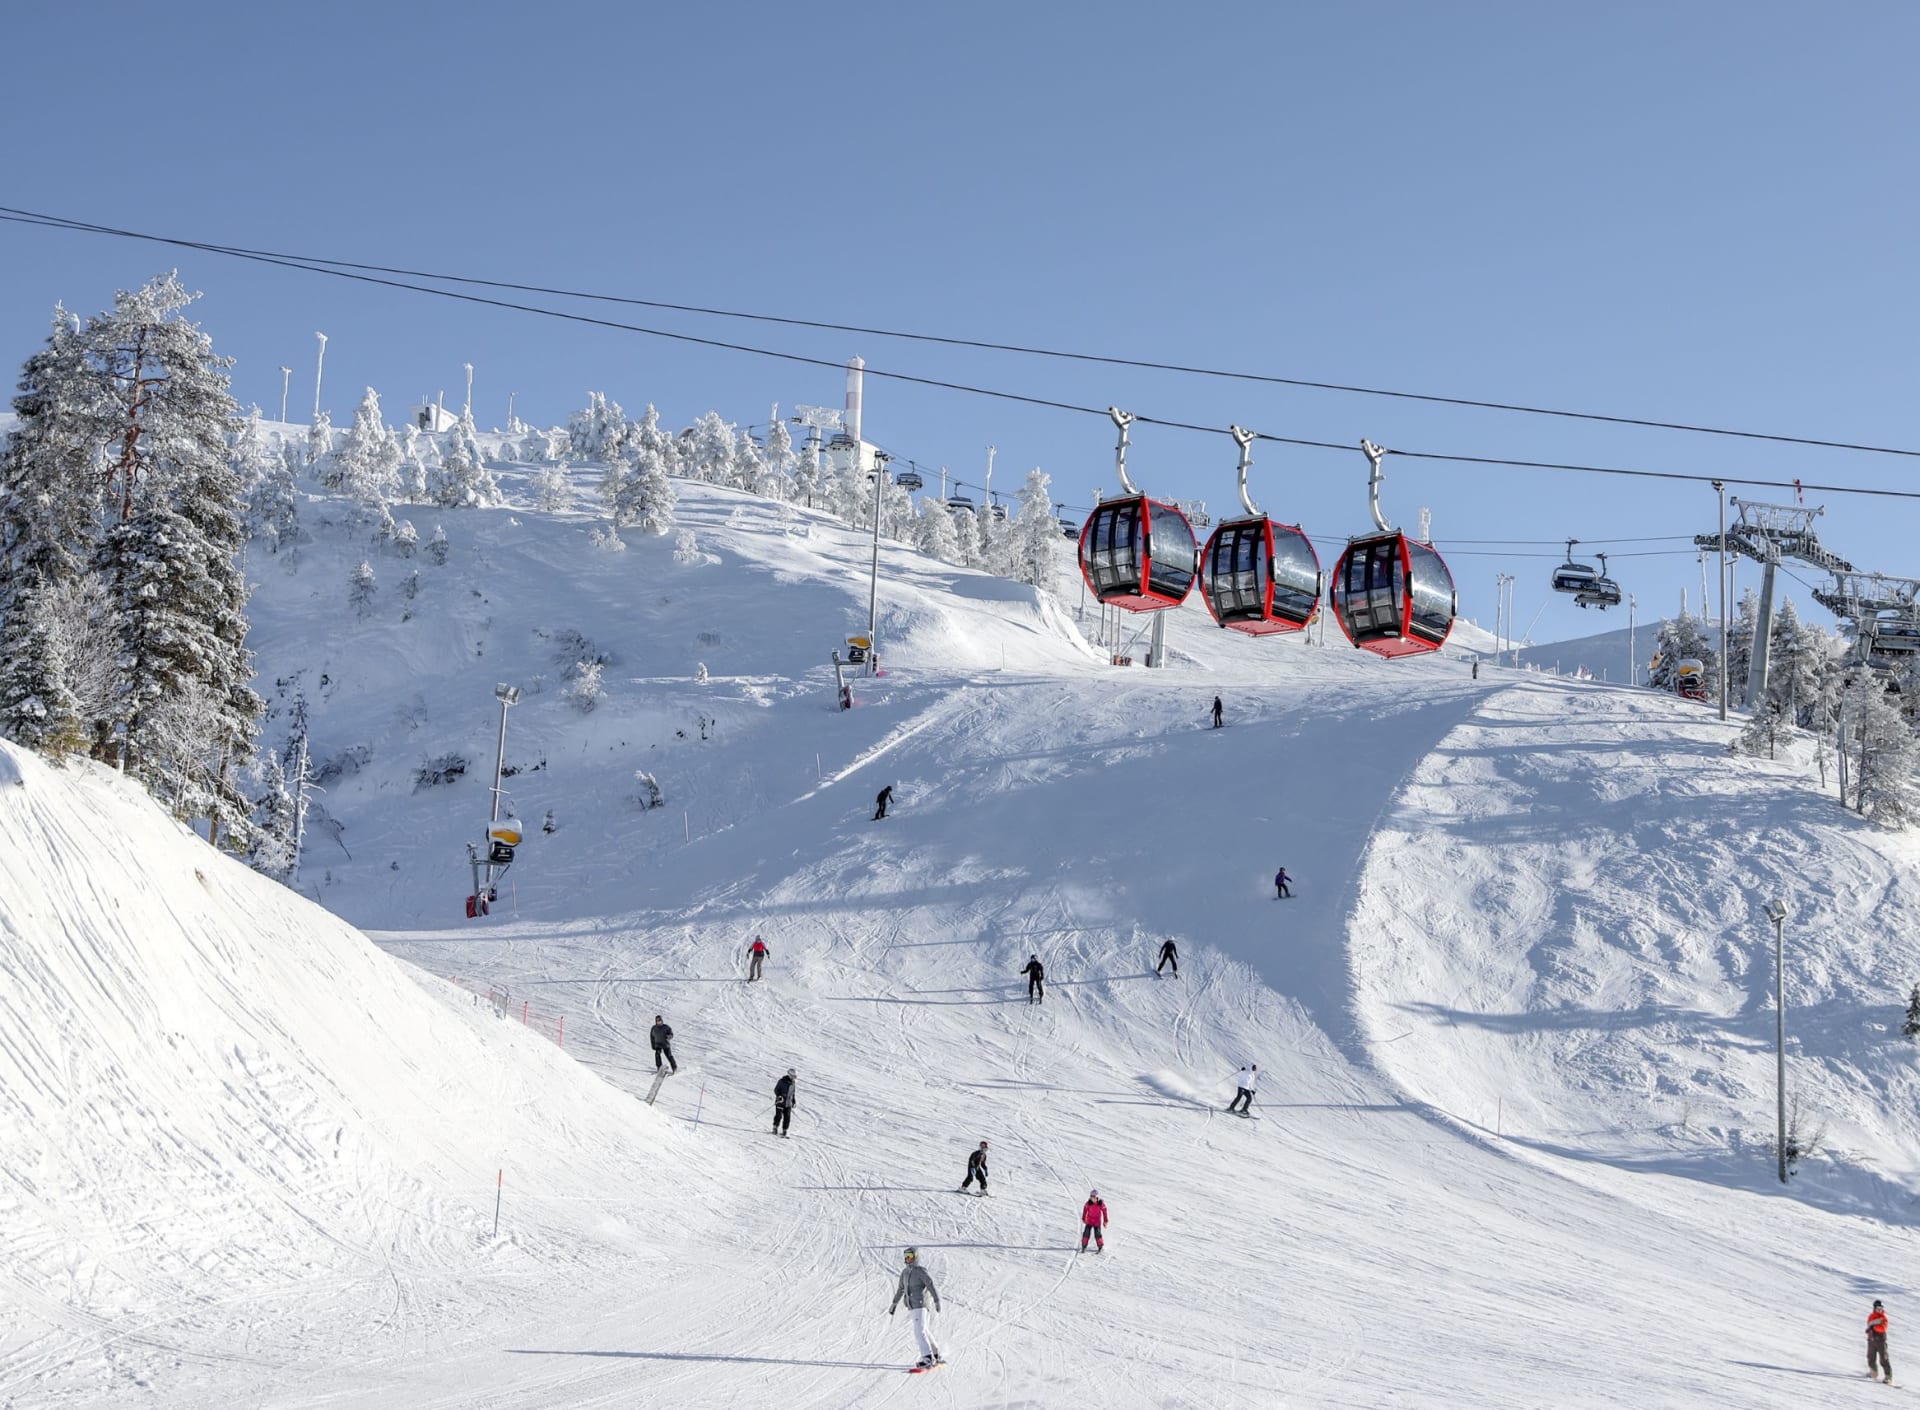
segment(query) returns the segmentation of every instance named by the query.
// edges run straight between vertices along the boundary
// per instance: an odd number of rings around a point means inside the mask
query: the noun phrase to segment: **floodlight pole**
[[[1727,699],[1728,687],[1727,664],[1729,628],[1727,594],[1727,550],[1724,482],[1716,479],[1712,483],[1719,498],[1720,636],[1718,656],[1719,692],[1718,718],[1724,723],[1727,719]]]
[[[877,582],[878,550],[882,494],[887,475],[886,467],[891,457],[884,452],[875,452],[874,475],[874,501],[873,508],[868,636],[866,669],[869,674],[874,673],[877,651]],[[857,442],[853,452],[857,459],[861,451]]]
[[[318,351],[316,369],[315,397],[313,419],[317,422],[321,413],[321,392],[325,350],[329,338],[324,333],[316,331],[315,335],[318,342]]]
[[[466,377],[466,386],[465,403],[462,414],[471,415],[473,377],[474,367],[472,363],[468,362],[463,364]]]
[[[1775,899],[1767,906],[1767,913],[1774,925],[1776,936],[1776,998],[1777,1130],[1778,1175],[1782,1185],[1788,1182],[1787,1162],[1784,1045],[1784,962],[1783,930],[1787,912],[1785,904]]]
[[[510,431],[514,423],[514,405],[517,395],[517,391],[510,391],[509,396],[509,413],[507,421],[508,428]]]
[[[282,365],[280,369],[283,374],[283,394],[279,420],[283,425],[286,421],[290,386],[291,367]]]
[[[501,707],[495,774],[492,792],[492,809],[490,822],[498,822],[500,816],[505,742],[508,710],[520,698],[520,690],[516,685],[498,684],[494,690]]]
[[[1637,602],[1634,594],[1628,593],[1629,617],[1629,659],[1625,682],[1630,686],[1637,684],[1637,655],[1635,645],[1635,634]]]

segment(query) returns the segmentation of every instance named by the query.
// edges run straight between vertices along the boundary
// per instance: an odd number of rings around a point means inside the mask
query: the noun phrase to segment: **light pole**
[[[472,400],[473,366],[470,362],[463,364],[466,376],[466,387],[465,404],[463,408],[463,415],[470,415]]]
[[[1724,482],[1716,479],[1712,483],[1719,498],[1720,635],[1718,656],[1719,694],[1718,717],[1723,723],[1727,718],[1727,650],[1728,646],[1727,555]]]
[[[1629,686],[1637,684],[1637,655],[1635,645],[1635,635],[1637,602],[1634,594],[1628,593],[1629,617],[1629,657],[1626,681]]]
[[[876,668],[877,646],[877,580],[878,546],[882,493],[887,474],[886,466],[891,457],[886,452],[876,452],[874,459],[874,503],[873,510],[867,662],[867,671],[870,675]],[[852,452],[857,458],[861,452],[857,441]]]
[[[283,365],[279,368],[283,374],[283,393],[279,419],[282,424],[286,422],[290,384],[291,368]]]
[[[509,414],[507,420],[508,429],[511,430],[514,424],[514,405],[517,392],[510,390],[509,399]]]
[[[1788,1183],[1787,1167],[1784,1038],[1783,927],[1788,914],[1787,907],[1777,898],[1766,905],[1766,914],[1773,923],[1776,936],[1776,1046],[1777,1068],[1777,1134],[1778,1174],[1782,1184]]]
[[[318,422],[321,412],[321,390],[325,351],[328,339],[324,333],[317,331],[315,335],[318,342],[318,353],[316,369],[315,397],[313,419]]]

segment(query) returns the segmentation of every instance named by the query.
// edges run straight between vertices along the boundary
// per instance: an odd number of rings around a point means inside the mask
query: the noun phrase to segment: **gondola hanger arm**
[[[1127,494],[1136,496],[1139,492],[1131,481],[1126,468],[1126,453],[1129,443],[1129,428],[1136,418],[1135,414],[1123,411],[1115,406],[1109,406],[1108,413],[1118,429],[1118,440],[1116,452],[1116,471],[1122,487]]]
[[[1370,511],[1379,531],[1388,533],[1392,527],[1384,516],[1380,503],[1380,485],[1383,478],[1382,461],[1387,451],[1364,437],[1359,444],[1370,465],[1369,488]]]
[[[1251,463],[1250,445],[1258,435],[1235,424],[1229,426],[1229,432],[1238,447],[1239,459],[1237,470],[1239,495],[1244,508],[1249,516],[1258,516],[1261,512],[1251,500],[1248,487],[1248,473]]]

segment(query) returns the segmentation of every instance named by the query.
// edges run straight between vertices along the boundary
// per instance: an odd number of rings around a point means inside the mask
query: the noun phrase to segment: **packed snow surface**
[[[299,888],[379,942],[204,848],[116,779],[2,752],[0,926],[4,931],[0,1401],[26,1405],[886,1407],[1825,1406],[1855,1403],[1868,1298],[1910,1304],[1920,1132],[1899,1006],[1920,968],[1910,896],[1914,845],[1838,811],[1805,758],[1729,759],[1731,728],[1674,699],[1436,659],[1383,663],[1330,640],[1250,641],[1214,628],[1196,603],[1173,614],[1168,670],[1114,668],[1067,575],[1047,594],[882,546],[879,631],[885,675],[855,678],[856,709],[836,710],[829,650],[866,627],[865,541],[810,512],[684,484],[680,525],[696,534],[593,549],[582,513],[446,512],[447,566],[376,559],[383,592],[365,619],[345,608],[346,573],[366,551],[307,505],[315,542],[250,564],[269,744],[303,695],[327,789]],[[1772,948],[1762,906],[1787,901],[1789,1075],[1825,1145],[1786,1189],[1772,1179]],[[498,680],[527,691],[508,716],[509,805],[529,830],[493,915],[465,920],[466,852],[489,810]],[[910,1379],[910,1332],[886,1308],[908,1243],[938,1283],[943,1369]],[[653,1015],[672,1023],[680,1068],[648,1108]],[[1078,1210],[1096,1186],[1113,1213],[1105,1253],[1078,1252]],[[771,1134],[772,1082],[791,1065],[801,1085],[791,1140]],[[581,710],[565,677],[581,658],[603,659],[604,700]],[[1258,1121],[1223,1114],[1244,1062],[1260,1063]],[[966,1152],[990,1141],[991,1196],[958,1193]],[[1048,968],[1046,1002],[1032,1006],[1017,972],[1036,953]],[[764,982],[742,980],[753,935],[773,950]],[[421,766],[454,753],[469,767],[439,784]],[[1179,975],[1153,968],[1170,938]]]

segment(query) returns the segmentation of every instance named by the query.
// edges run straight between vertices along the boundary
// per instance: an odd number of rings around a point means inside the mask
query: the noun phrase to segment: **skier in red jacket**
[[[1082,1212],[1082,1229],[1080,1249],[1084,1253],[1090,1236],[1095,1240],[1095,1253],[1102,1252],[1104,1247],[1104,1227],[1108,1221],[1108,1210],[1097,1189],[1091,1191]]]
[[[1888,1319],[1881,1300],[1875,1299],[1866,1325],[1868,1366],[1870,1376],[1877,1381],[1884,1369],[1885,1382],[1890,1385],[1893,1380],[1887,1349]]]

